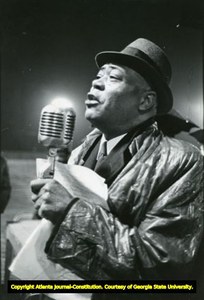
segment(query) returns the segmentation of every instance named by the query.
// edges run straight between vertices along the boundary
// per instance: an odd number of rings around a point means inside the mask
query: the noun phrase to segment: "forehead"
[[[139,74],[137,72],[130,68],[122,65],[110,63],[106,63],[108,64],[104,64],[100,69],[102,71],[108,71],[115,70],[119,71],[124,74],[132,74],[134,75]]]
[[[134,70],[128,67],[122,65],[110,63],[107,63],[100,68],[99,72],[102,72],[109,73],[113,70],[114,70],[119,73],[125,77],[130,78],[134,80],[144,80],[144,78],[138,73]]]

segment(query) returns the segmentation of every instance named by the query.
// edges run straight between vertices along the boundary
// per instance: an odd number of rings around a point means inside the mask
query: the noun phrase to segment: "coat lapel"
[[[104,160],[95,170],[95,172],[106,179],[106,182],[108,186],[111,184],[116,177],[129,161],[132,157],[129,151],[128,147],[133,138],[133,134],[131,133],[126,135],[112,150],[108,156]]]
[[[123,138],[112,150],[108,156],[104,160],[95,170],[96,173],[105,178],[108,186],[112,185],[111,184],[118,175],[131,159],[132,155],[129,150],[129,146],[134,138],[143,132],[145,128],[152,124],[152,119],[149,120],[140,125],[139,127],[134,129],[126,135]],[[86,150],[83,156],[81,165],[83,165],[89,168],[94,169],[97,155],[98,151],[99,143],[101,136],[100,132],[98,130],[96,136],[97,137],[93,137],[91,144]],[[134,155],[136,151],[135,148]]]
[[[121,171],[131,158],[132,157],[128,149],[127,149],[130,142],[130,138],[128,135],[122,139],[110,153],[102,163],[96,168],[95,167],[97,154],[98,152],[101,135],[98,135],[92,142],[90,147],[86,149],[86,151],[83,156],[82,161],[83,161],[82,165],[91,169],[101,176],[106,179],[106,183],[109,185],[117,175]]]
[[[120,150],[119,152],[113,151],[115,152],[114,156],[113,153],[104,160],[104,162],[95,170],[98,174],[106,179],[106,183],[109,187],[114,180],[121,171],[127,164],[132,157],[128,149],[125,149],[127,150],[121,152]]]
[[[82,161],[84,162],[83,165],[84,166],[93,170],[94,170],[96,162],[96,158],[98,153],[99,147],[101,136],[102,135],[98,136],[87,150],[84,156],[83,157]]]

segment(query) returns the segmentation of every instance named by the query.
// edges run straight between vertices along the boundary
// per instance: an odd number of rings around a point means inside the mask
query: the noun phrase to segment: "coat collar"
[[[146,128],[140,132],[139,133],[132,141],[132,142],[129,146],[130,153],[133,155],[131,156],[135,155],[142,145],[144,139],[152,132],[158,131],[158,126],[156,120],[155,122],[148,120],[150,122],[149,126],[147,125],[145,126]],[[81,146],[81,151],[79,152],[83,155],[81,156],[84,157],[87,152],[91,146],[92,146],[96,139],[102,136],[102,132],[96,128],[90,132],[85,138]],[[83,164],[83,159],[82,159],[81,163]],[[146,123],[145,121],[144,126]]]
[[[130,160],[138,151],[141,146],[144,139],[151,132],[157,128],[156,123],[152,123],[152,120],[148,120],[148,122],[146,122],[140,126],[136,128],[127,134],[116,146],[107,157],[103,163],[95,170],[98,174],[106,179],[106,182],[109,186],[124,167],[125,167]],[[83,153],[81,157],[80,165],[84,165],[84,163],[92,150],[97,143],[100,138],[102,134],[99,130],[95,129],[87,136],[83,144]]]

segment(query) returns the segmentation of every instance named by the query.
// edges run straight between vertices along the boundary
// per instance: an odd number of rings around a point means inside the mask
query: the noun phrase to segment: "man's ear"
[[[139,108],[139,110],[144,112],[148,110],[154,106],[156,107],[157,103],[157,96],[156,92],[152,91],[147,91],[149,92],[145,92],[142,97],[140,101]]]

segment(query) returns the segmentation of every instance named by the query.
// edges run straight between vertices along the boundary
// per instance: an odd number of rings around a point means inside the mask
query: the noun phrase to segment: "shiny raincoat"
[[[75,200],[69,208],[64,218],[58,227],[55,234],[48,243],[47,252],[50,259],[72,270],[78,275],[86,279],[97,279],[101,280],[118,279],[129,279],[133,280],[142,279],[185,279],[189,276],[201,242],[203,230],[203,191],[202,187],[203,181],[203,158],[197,148],[188,143],[164,136],[158,129],[156,122],[131,141],[129,148],[132,158],[109,187],[108,203],[111,211],[107,211],[94,203],[94,198],[91,204],[82,199]],[[83,164],[83,157],[89,147],[100,133],[98,130],[94,130],[86,138],[82,145],[73,151],[70,163]]]

